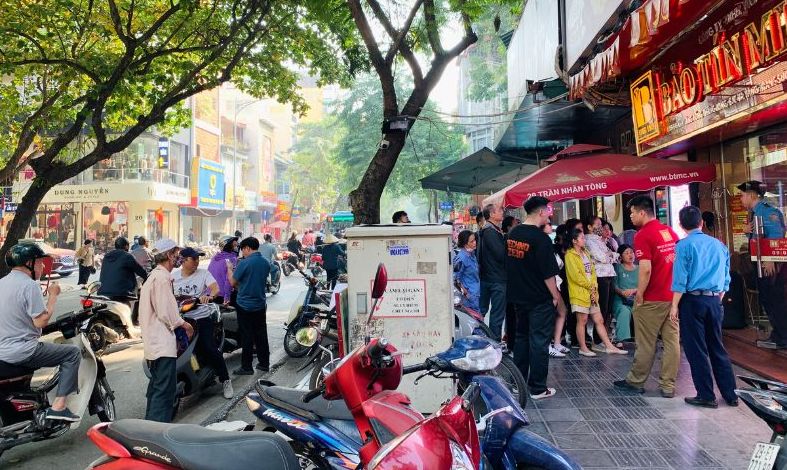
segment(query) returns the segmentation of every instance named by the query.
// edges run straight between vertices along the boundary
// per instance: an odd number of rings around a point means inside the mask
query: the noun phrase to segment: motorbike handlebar
[[[323,388],[321,386],[320,388],[314,389],[310,391],[306,394],[303,396],[302,400],[305,404],[311,401],[320,396],[323,392]]]
[[[426,370],[430,367],[429,366],[426,361],[425,363],[411,365],[409,366],[405,366],[403,369],[403,375],[419,372]]]

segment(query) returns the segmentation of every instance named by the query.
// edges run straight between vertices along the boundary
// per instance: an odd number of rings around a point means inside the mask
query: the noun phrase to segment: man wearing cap
[[[219,380],[223,385],[223,394],[225,398],[230,399],[234,396],[234,391],[221,350],[222,345],[217,345],[214,336],[214,328],[215,320],[213,316],[216,311],[216,306],[211,304],[219,293],[219,287],[213,275],[206,269],[199,267],[199,259],[206,254],[193,248],[189,247],[181,250],[182,267],[173,271],[174,289],[175,296],[183,296],[198,297],[201,305],[183,316],[195,320],[199,334],[196,347],[198,359],[207,363],[216,373]]]
[[[765,341],[758,341],[757,346],[770,349],[782,349],[787,348],[787,306],[785,302],[785,283],[787,283],[787,270],[782,263],[762,262],[762,277],[758,279],[758,287],[760,303],[765,310],[771,324],[772,330],[770,338]],[[785,237],[785,223],[784,216],[780,210],[772,206],[763,200],[765,192],[764,184],[760,181],[753,180],[742,183],[738,187],[742,205],[749,210],[749,215],[745,230],[751,240],[754,236],[754,218],[758,217],[761,221],[762,233],[761,238],[768,239],[779,239]]]
[[[145,358],[151,375],[147,390],[147,405],[145,419],[166,423],[171,421],[173,405],[176,397],[176,368],[177,346],[175,332],[181,326],[189,337],[193,336],[193,327],[181,318],[176,300],[174,295],[171,272],[179,263],[179,247],[173,240],[165,238],[156,242],[154,246],[154,259],[156,266],[151,272],[141,290],[139,302],[139,315]]]

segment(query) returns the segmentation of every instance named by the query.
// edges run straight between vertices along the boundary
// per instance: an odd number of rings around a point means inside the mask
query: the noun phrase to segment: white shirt
[[[182,267],[172,272],[174,292],[176,296],[187,296],[198,297],[209,294],[209,286],[217,283],[213,276],[207,269],[199,268],[187,278],[183,276]],[[193,319],[199,319],[209,317],[213,309],[212,305],[200,305],[195,309],[185,315]]]

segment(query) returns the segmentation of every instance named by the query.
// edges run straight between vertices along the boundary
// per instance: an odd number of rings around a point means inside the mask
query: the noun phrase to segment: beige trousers
[[[647,301],[641,305],[635,306],[632,313],[635,327],[636,350],[632,367],[626,378],[628,383],[635,386],[643,386],[649,376],[655,359],[657,338],[660,333],[664,347],[659,381],[659,385],[662,390],[669,392],[674,391],[675,383],[680,361],[679,331],[678,326],[672,323],[669,318],[671,303]]]

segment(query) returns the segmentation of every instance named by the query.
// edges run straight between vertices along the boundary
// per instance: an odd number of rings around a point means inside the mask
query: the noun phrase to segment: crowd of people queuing
[[[652,198],[641,194],[628,203],[629,216],[636,230],[628,230],[618,238],[609,222],[594,215],[581,220],[572,218],[553,228],[550,200],[539,196],[530,197],[523,205],[525,220],[505,215],[503,207],[488,205],[477,215],[478,231],[463,230],[457,236],[458,253],[454,259],[455,282],[461,291],[463,305],[486,314],[491,331],[513,351],[515,362],[526,377],[532,399],[552,397],[557,391],[547,385],[549,359],[565,358],[574,347],[581,358],[605,354],[625,355],[634,349],[634,361],[626,378],[609,385],[641,393],[653,366],[659,337],[664,344],[659,383],[661,397],[673,398],[682,342],[688,360],[697,395],[684,400],[694,406],[717,407],[712,381],[714,376],[724,400],[731,406],[737,406],[730,360],[721,341],[722,300],[730,285],[729,252],[721,242],[703,232],[703,216],[697,207],[687,206],[679,212],[680,227],[689,235],[681,244],[675,232],[657,219]]]

